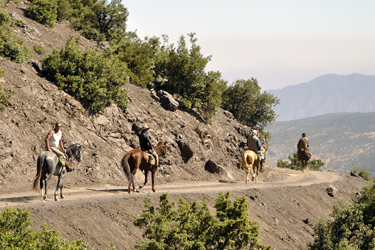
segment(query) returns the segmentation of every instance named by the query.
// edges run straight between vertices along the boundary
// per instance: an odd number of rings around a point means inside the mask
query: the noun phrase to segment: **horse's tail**
[[[33,189],[38,192],[40,189],[40,188],[39,184],[42,173],[42,172],[44,165],[45,160],[45,156],[39,156],[37,160],[37,171],[33,184]]]
[[[128,152],[123,158],[121,164],[123,168],[123,172],[124,171],[129,183],[132,181],[131,169],[130,168],[129,164],[129,160],[131,156],[131,152]]]

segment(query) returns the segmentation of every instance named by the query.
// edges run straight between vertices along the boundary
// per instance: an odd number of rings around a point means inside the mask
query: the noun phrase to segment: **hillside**
[[[276,90],[269,90],[268,92],[278,97],[281,101],[280,105],[277,105],[274,110],[279,116],[277,121],[286,121],[333,113],[358,112],[375,112],[375,100],[373,97],[375,94],[375,76],[358,74],[344,75],[329,74],[321,76],[306,83],[288,86],[284,88]]]
[[[303,132],[307,134],[314,159],[322,159],[325,163],[323,170],[330,170],[348,173],[352,167],[356,167],[365,169],[371,172],[375,172],[375,164],[374,166],[372,151],[375,147],[375,112],[371,113],[351,113],[323,115],[314,117],[297,120],[280,122],[276,122],[268,128],[272,134],[272,138],[268,155],[268,160],[274,164],[276,164],[277,159],[288,159],[288,156],[295,152],[297,143]]]

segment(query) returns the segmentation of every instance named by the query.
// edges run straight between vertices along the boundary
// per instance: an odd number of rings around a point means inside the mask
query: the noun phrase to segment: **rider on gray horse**
[[[55,128],[49,131],[45,139],[46,149],[47,151],[51,151],[57,155],[62,166],[65,166],[68,172],[75,170],[70,166],[66,160],[66,150],[63,145],[62,138],[62,131],[60,130],[61,126],[61,123],[55,123]],[[59,146],[64,153],[59,150],[58,148]]]

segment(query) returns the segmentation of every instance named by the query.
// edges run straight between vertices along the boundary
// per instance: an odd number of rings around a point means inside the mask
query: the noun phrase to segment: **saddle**
[[[61,167],[65,167],[68,173],[69,172],[70,172],[74,170],[74,168],[70,166],[70,165],[66,159],[62,156],[59,156],[58,159],[58,163]]]
[[[312,154],[311,153],[307,148],[302,148],[298,150],[298,152],[303,153],[305,156],[306,157],[309,159],[310,159]]]
[[[258,153],[258,152],[252,149],[249,149],[254,152],[255,152],[256,156],[257,155],[259,163],[262,161],[261,155],[259,154]]]
[[[151,154],[147,152],[146,153],[148,156],[148,164],[153,165],[155,165],[156,161],[156,160],[153,154]]]

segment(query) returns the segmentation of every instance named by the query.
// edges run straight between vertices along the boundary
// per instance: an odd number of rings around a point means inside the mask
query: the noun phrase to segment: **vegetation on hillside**
[[[364,187],[363,192],[358,201],[353,203],[351,206],[345,205],[340,201],[335,204],[331,216],[334,219],[330,220],[321,219],[314,227],[314,241],[308,244],[309,249],[313,250],[330,249],[374,249],[375,247],[375,197],[375,185],[373,182],[370,186]]]
[[[117,58],[126,64],[126,72],[131,82],[145,87],[157,77],[162,77],[166,80],[159,87],[171,93],[180,96],[180,109],[197,113],[207,122],[211,122],[213,115],[220,106],[231,111],[238,120],[245,125],[251,126],[258,125],[261,130],[276,119],[276,115],[272,109],[280,101],[268,93],[260,93],[260,88],[256,79],[246,80],[240,80],[228,87],[226,81],[222,79],[219,71],[206,72],[206,65],[211,60],[211,56],[204,57],[194,33],[188,34],[191,48],[188,48],[185,37],[181,36],[176,47],[172,44],[167,44],[168,37],[163,35],[164,43],[162,47],[159,37],[147,38],[144,41],[137,37],[136,33],[126,31],[126,22],[129,14],[127,9],[122,4],[120,0],[89,0],[85,1],[63,0],[48,1],[44,0],[32,0],[29,10],[30,17],[52,28],[57,20],[69,20],[73,28],[89,39],[97,41],[110,40],[110,46],[105,52],[104,58]],[[70,93],[75,91],[69,91],[69,86],[64,86]],[[78,97],[82,100],[82,94]],[[60,80],[58,86],[62,85]],[[268,138],[270,134],[265,134]],[[100,105],[100,109],[104,106]]]
[[[258,125],[262,131],[267,125],[276,120],[277,116],[275,112],[271,109],[280,103],[280,100],[271,94],[266,92],[261,93],[261,89],[258,83],[257,79],[253,78],[248,80],[238,80],[224,91],[223,108],[228,110],[242,123],[248,126],[254,126]]]
[[[356,174],[366,180],[369,181],[371,180],[371,174],[366,170],[362,168],[360,172],[357,167],[353,167],[351,170],[352,173]]]
[[[270,146],[277,157],[274,161],[278,159],[285,159],[295,151],[297,143],[302,133],[305,132],[310,141],[310,147],[313,155],[318,155],[326,164],[323,168],[326,170],[330,170],[349,173],[352,166],[357,166],[373,173],[375,171],[372,148],[375,146],[374,127],[375,121],[375,112],[371,113],[350,113],[332,114],[297,120],[284,122],[276,122],[267,128],[272,134],[272,140]],[[269,154],[268,161],[272,157]]]
[[[289,163],[288,161],[284,161],[280,159],[277,162],[277,167],[282,168],[288,168],[296,170],[302,170],[302,164],[299,162],[297,153],[293,153],[293,156],[289,155],[288,157],[289,159]],[[309,170],[317,171],[321,170],[321,167],[325,164],[319,159],[313,159],[308,162],[308,166]]]
[[[118,104],[121,108],[127,108],[128,101],[124,87],[128,80],[126,72],[126,65],[115,57],[104,57],[96,52],[91,50],[81,51],[78,47],[78,41],[74,41],[71,37],[67,42],[65,49],[58,50],[56,49],[50,54],[43,59],[43,72],[49,80],[55,82],[57,86],[78,99],[88,108],[96,111],[104,108],[114,102]]]
[[[11,18],[8,13],[3,7],[3,2],[0,0],[0,55],[13,61],[17,63],[22,63],[31,58],[33,54],[33,50],[25,45],[23,44],[23,40],[15,37],[13,31],[12,26],[16,24],[16,21]]]
[[[28,218],[32,210],[25,210],[20,206],[13,208],[6,206],[4,210],[0,212],[0,249],[36,249],[55,250],[59,249],[80,250],[88,249],[88,244],[79,239],[70,243],[69,241],[60,237],[58,230],[50,230],[46,224],[42,231],[37,231],[30,226],[32,221]]]
[[[205,198],[201,203],[194,201],[191,205],[183,198],[179,198],[178,208],[174,210],[175,202],[169,202],[168,192],[163,194],[159,197],[159,207],[154,207],[150,197],[144,200],[145,209],[142,213],[141,217],[135,219],[134,224],[139,227],[144,229],[144,236],[150,240],[141,243],[137,243],[135,247],[142,250],[151,249],[155,250],[174,249],[270,249],[272,248],[258,243],[259,230],[259,226],[248,219],[248,213],[249,207],[246,196],[236,198],[234,202],[231,201],[229,192],[225,194],[222,191],[216,199],[215,205],[216,215],[211,214]]]

